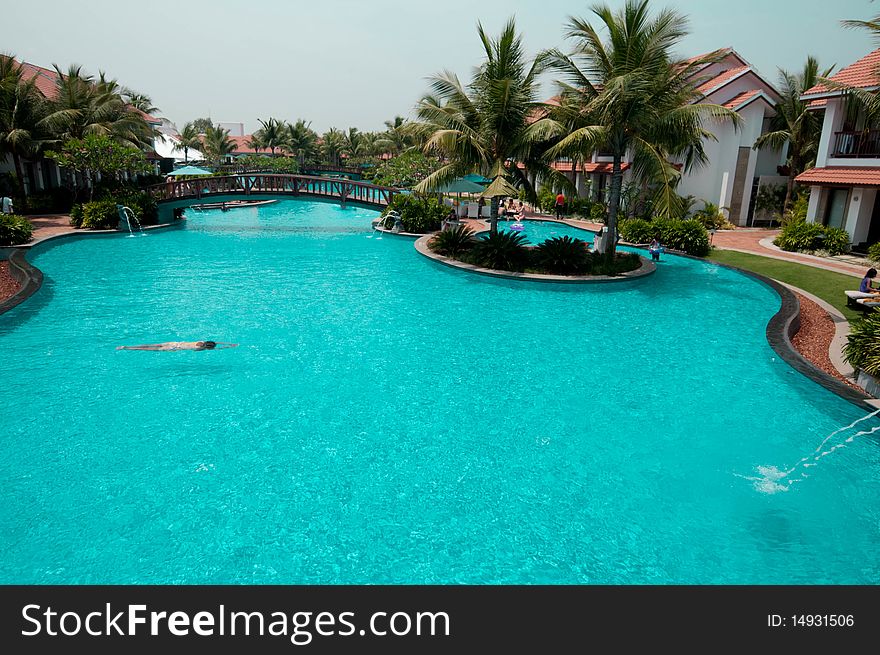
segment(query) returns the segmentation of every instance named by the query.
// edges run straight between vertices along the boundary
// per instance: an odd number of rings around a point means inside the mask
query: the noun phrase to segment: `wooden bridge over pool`
[[[167,182],[149,187],[150,192],[157,202],[161,214],[170,213],[171,209],[210,202],[221,202],[231,200],[288,197],[320,198],[337,201],[341,204],[354,203],[381,209],[387,206],[400,189],[378,186],[360,181],[315,176],[279,174],[247,173],[242,174],[182,179]]]

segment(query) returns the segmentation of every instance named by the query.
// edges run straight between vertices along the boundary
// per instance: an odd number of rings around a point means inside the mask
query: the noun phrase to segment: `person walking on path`
[[[555,215],[557,219],[561,218],[563,217],[565,202],[565,197],[563,193],[559,192],[556,197],[555,202]]]

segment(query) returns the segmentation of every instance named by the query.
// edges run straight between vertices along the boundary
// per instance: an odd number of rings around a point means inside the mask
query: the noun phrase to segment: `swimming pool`
[[[789,466],[813,451],[827,434],[863,415],[858,409],[811,382],[778,359],[765,340],[764,326],[780,305],[776,294],[760,283],[709,263],[668,256],[646,280],[578,288],[487,279],[440,266],[414,253],[412,241],[373,234],[370,210],[287,199],[271,205],[192,214],[185,227],[141,236],[66,240],[30,255],[47,280],[36,296],[0,318],[0,346],[6,366],[0,392],[0,472],[5,502],[0,505],[0,583],[877,583],[880,572],[880,447],[861,436],[808,471],[810,477],[777,494],[753,481],[758,466]],[[239,342],[240,348],[213,352],[117,352],[116,345],[203,338]]]
[[[524,235],[528,244],[535,245],[552,238],[567,236],[592,243],[594,232],[574,227],[560,222],[532,220],[523,220],[524,229],[518,232]],[[499,231],[512,232],[511,227],[516,221],[498,221]]]

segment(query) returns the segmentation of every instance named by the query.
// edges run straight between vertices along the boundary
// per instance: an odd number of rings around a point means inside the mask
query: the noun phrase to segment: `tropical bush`
[[[378,166],[372,176],[372,182],[377,185],[404,188],[411,188],[442,166],[436,157],[429,157],[418,151],[409,151],[384,162]]]
[[[622,221],[619,228],[621,237],[624,241],[635,244],[645,244],[650,242],[657,233],[657,229],[652,222],[644,219],[633,218]]]
[[[847,362],[854,367],[876,377],[880,377],[880,313],[876,312],[851,322],[849,335],[843,349],[844,356]]]
[[[843,254],[849,250],[850,242],[850,238],[848,233],[844,229],[835,227],[825,227],[824,236],[822,248],[833,256]]]
[[[13,214],[0,214],[0,246],[8,246],[22,244],[31,240],[33,228],[31,223],[27,218]]]
[[[436,198],[432,197],[417,196],[409,194],[396,194],[385,210],[385,214],[393,210],[400,215],[404,231],[414,233],[427,233],[439,230],[442,220],[449,213],[449,208],[439,203]]]
[[[806,220],[809,202],[809,193],[802,193],[795,198],[786,212],[782,215],[781,222],[782,226],[784,227],[791,223],[805,222]]]
[[[871,245],[868,249],[868,257],[871,261],[876,263],[880,263],[880,242]]]
[[[591,261],[590,254],[585,241],[566,236],[546,240],[535,248],[532,255],[533,262],[537,267],[553,274],[568,275],[582,275],[589,272]]]
[[[157,205],[152,195],[145,191],[127,190],[103,199],[112,200],[117,204],[127,206],[134,211],[136,217],[141,225],[149,225],[156,224],[158,217]]]
[[[236,159],[233,167],[237,170],[262,171],[285,174],[296,174],[300,171],[299,164],[296,158],[290,157],[271,157],[255,155],[246,155]]]
[[[799,220],[794,220],[785,224],[782,231],[774,242],[779,248],[788,251],[815,251],[822,250],[831,255],[837,255],[848,251],[850,243],[849,235],[845,230],[835,227],[826,227],[816,223],[810,223]]]
[[[475,243],[474,232],[466,226],[460,225],[453,229],[444,230],[440,232],[429,241],[429,246],[433,251],[445,256],[456,257],[471,250]]]
[[[486,268],[520,272],[524,270],[529,258],[529,252],[526,246],[526,239],[524,235],[513,232],[498,232],[477,240],[471,250],[470,263]]]
[[[690,255],[703,256],[708,255],[710,248],[709,236],[705,226],[698,219],[678,219],[656,218],[652,221],[640,219],[628,219],[622,222],[620,226],[621,237],[624,241],[641,244],[648,243],[656,236],[666,248],[683,251]]]
[[[613,261],[609,263],[607,258],[602,254],[591,251],[588,272],[593,275],[607,275],[611,276],[634,270],[641,265],[640,257],[636,253],[626,252],[617,252]]]
[[[586,218],[590,218],[593,205],[593,202],[587,197],[580,197],[577,196],[566,199],[566,212],[571,215],[579,215]]]
[[[542,186],[538,192],[537,197],[537,204],[541,211],[548,213],[553,213],[555,210],[555,199],[557,194],[549,186]]]
[[[83,219],[83,208],[82,204],[76,204],[71,207],[70,213],[70,225],[76,228],[81,228]]]
[[[707,230],[715,229],[716,230],[724,228],[729,225],[728,221],[721,208],[716,204],[709,202],[705,202],[704,207],[693,214],[693,218],[702,223]]]
[[[702,257],[708,255],[710,248],[710,242],[708,233],[705,227],[700,221],[692,219],[683,220],[667,219],[660,222],[660,240],[665,247],[686,252],[688,254]]]
[[[99,200],[82,204],[82,218],[81,227],[88,229],[107,229],[116,228],[120,220],[115,201],[111,200]]]
[[[605,223],[607,216],[607,208],[601,203],[596,202],[592,204],[590,211],[590,221],[597,223]]]

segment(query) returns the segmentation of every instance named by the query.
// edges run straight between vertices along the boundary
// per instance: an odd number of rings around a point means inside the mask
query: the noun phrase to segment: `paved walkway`
[[[33,241],[36,241],[60,234],[76,231],[70,224],[70,216],[65,214],[46,214],[44,215],[32,215],[27,217],[31,222],[33,226]]]
[[[779,230],[742,228],[734,230],[717,231],[713,238],[713,245],[721,249],[748,253],[781,260],[793,262],[861,278],[865,274],[866,265],[859,265],[836,259],[783,251],[772,245],[772,241],[779,234]]]

